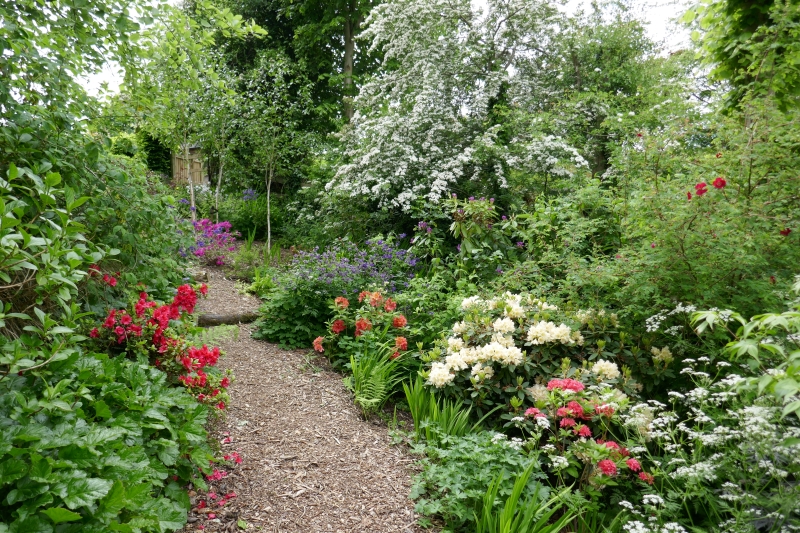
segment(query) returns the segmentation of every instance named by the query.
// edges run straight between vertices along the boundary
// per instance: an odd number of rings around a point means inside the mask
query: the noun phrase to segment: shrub
[[[218,223],[213,223],[208,219],[202,219],[193,223],[196,236],[196,243],[188,249],[191,254],[198,258],[201,263],[209,265],[216,265],[220,266],[225,264],[227,255],[234,251],[236,238],[239,236],[238,232],[231,232],[231,224],[226,221]]]
[[[438,515],[446,521],[446,531],[462,531],[472,523],[475,515],[481,508],[487,488],[493,481],[498,483],[496,498],[501,501],[509,497],[513,491],[515,479],[514,472],[522,472],[531,467],[531,475],[522,492],[522,498],[527,499],[537,494],[539,498],[546,499],[550,491],[539,481],[547,477],[540,471],[538,460],[522,451],[520,441],[507,439],[504,435],[484,431],[459,437],[440,435],[437,440],[443,447],[423,446],[419,449],[429,456],[421,461],[423,471],[415,477],[410,498],[418,500],[414,511],[427,516]]]
[[[449,395],[475,406],[476,413],[481,415],[498,405],[504,405],[506,411],[517,412],[526,398],[527,389],[565,371],[567,377],[589,371],[590,362],[608,361],[622,367],[622,371],[613,381],[630,394],[641,388],[633,378],[629,363],[642,357],[642,365],[652,362],[649,354],[626,348],[624,336],[614,329],[616,317],[601,311],[563,312],[553,305],[529,295],[506,293],[500,297],[483,300],[476,296],[463,299],[462,306],[464,320],[455,323],[452,328],[453,335],[441,341],[421,359],[431,367],[423,373],[429,383]],[[662,372],[668,365],[653,368],[655,373]],[[568,362],[567,369],[562,368],[564,359]]]
[[[111,309],[101,325],[92,329],[89,336],[99,345],[112,352],[122,350],[130,357],[145,361],[166,372],[172,383],[185,385],[199,402],[223,410],[230,401],[226,390],[231,381],[230,373],[223,373],[213,370],[221,354],[219,348],[198,347],[192,346],[186,341],[188,315],[193,313],[198,294],[189,284],[178,287],[176,295],[170,304],[158,304],[145,292],[140,293],[138,301],[127,309]],[[198,288],[201,295],[207,292],[207,286],[203,285]]]
[[[413,255],[404,249],[395,247],[391,241],[379,239],[374,241],[367,241],[362,249],[348,241],[338,241],[324,251],[300,252],[276,281],[277,289],[266,295],[266,301],[260,310],[261,317],[256,325],[254,337],[294,347],[309,346],[314,338],[325,331],[325,323],[332,318],[334,311],[328,307],[328,302],[339,296],[351,298],[365,287],[373,287],[385,294],[390,295],[406,286],[412,277],[417,260]]]
[[[313,347],[322,353],[327,345],[327,354],[335,366],[342,367],[353,355],[357,360],[363,355],[372,353],[377,349],[389,351],[387,357],[395,359],[407,352],[409,344],[405,335],[408,325],[406,317],[396,311],[397,303],[390,297],[385,297],[379,292],[362,291],[358,296],[359,305],[351,304],[347,297],[337,297],[332,304],[334,314],[328,325],[328,333],[315,339]]]

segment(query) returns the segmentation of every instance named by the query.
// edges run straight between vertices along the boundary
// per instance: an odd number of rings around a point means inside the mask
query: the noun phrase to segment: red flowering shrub
[[[643,411],[641,405],[633,408],[627,396],[615,386],[613,380],[602,376],[613,375],[613,368],[607,363],[600,367],[601,372],[579,370],[570,377],[550,379],[546,385],[538,384],[525,390],[528,398],[536,406],[525,408],[522,401],[512,401],[513,412],[501,417],[508,420],[506,427],[520,429],[524,435],[529,435],[524,446],[542,451],[555,482],[560,485],[577,484],[584,493],[597,496],[604,485],[617,485],[623,482],[636,484],[641,482],[652,483],[652,475],[644,472],[640,459],[632,456],[632,452],[617,440],[626,438],[628,426],[647,426],[651,418],[650,413]],[[565,362],[563,369],[564,373],[572,372]],[[593,385],[588,388],[584,382]],[[643,450],[636,447],[637,453]]]
[[[221,409],[225,408],[229,400],[226,389],[232,381],[229,374],[209,370],[215,367],[221,354],[219,348],[189,346],[185,339],[188,315],[194,312],[198,295],[208,293],[205,284],[195,288],[187,284],[179,287],[172,301],[168,304],[161,304],[152,300],[146,292],[141,292],[137,301],[129,309],[111,309],[101,325],[92,329],[88,335],[97,342],[122,350],[130,356],[146,356],[154,366],[166,372],[177,383],[181,383],[202,403]]]
[[[350,355],[354,355],[371,346],[382,345],[391,358],[399,357],[408,350],[408,340],[403,336],[398,336],[399,331],[407,326],[408,322],[404,315],[396,312],[397,302],[377,291],[361,291],[358,295],[359,306],[351,307],[349,301],[343,297],[335,298],[331,307],[335,315],[327,326],[328,335],[317,337],[313,343],[313,348],[319,352],[325,352],[332,360],[335,366],[344,366],[348,363]]]

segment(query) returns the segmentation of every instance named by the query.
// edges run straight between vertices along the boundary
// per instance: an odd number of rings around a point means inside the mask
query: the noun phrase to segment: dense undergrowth
[[[548,1],[470,3],[384,0],[340,16],[288,2],[205,0],[178,8],[134,2],[133,12],[115,0],[73,4],[24,0],[0,10],[4,25],[0,108],[0,531],[170,531],[185,523],[188,486],[203,488],[203,474],[214,476],[203,424],[227,405],[230,376],[214,368],[221,353],[197,336],[190,318],[199,289],[186,284],[187,261],[226,266],[264,300],[255,337],[293,347],[310,346],[341,370],[364,417],[384,414],[386,404],[410,411],[415,426],[397,434],[421,460],[412,495],[425,522],[452,532],[785,532],[799,530],[800,378],[799,236],[796,4],[779,0],[754,4],[713,0],[691,7],[682,20],[695,31],[693,51],[663,52],[623,2],[605,2],[567,17]],[[122,92],[101,104],[86,95],[77,76],[115,58],[127,72]],[[194,144],[202,149],[209,185],[165,186],[169,152],[188,154]],[[362,28],[363,46],[355,47],[345,21]]]

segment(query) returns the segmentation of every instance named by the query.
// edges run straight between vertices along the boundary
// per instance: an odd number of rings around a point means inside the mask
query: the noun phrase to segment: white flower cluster
[[[538,321],[531,326],[527,333],[527,340],[536,345],[559,342],[563,344],[575,344],[578,338],[573,339],[571,329],[563,323],[557,326],[552,321]],[[581,336],[581,342],[583,341]]]
[[[660,349],[655,346],[651,348],[651,352],[653,355],[652,360],[656,363],[663,363],[665,366],[670,364],[674,359],[674,358],[668,346],[666,346]]]
[[[612,380],[618,378],[621,374],[619,368],[615,363],[601,359],[597,360],[591,368],[591,371],[603,380]]]

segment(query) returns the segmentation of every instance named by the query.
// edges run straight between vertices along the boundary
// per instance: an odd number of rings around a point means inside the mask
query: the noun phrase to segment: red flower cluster
[[[387,312],[394,312],[397,306],[397,303],[390,298],[387,298],[384,304],[384,310]]]
[[[617,474],[617,465],[612,460],[608,459],[600,460],[597,466],[598,466],[602,473],[609,476],[613,476]]]
[[[782,230],[780,230],[780,234],[785,237],[786,237],[790,234],[792,230],[790,228],[786,228]]]
[[[696,195],[698,196],[702,196],[708,192],[707,185],[705,182],[701,182],[695,185]]]
[[[342,309],[345,309],[349,307],[349,301],[344,297],[339,297],[335,298],[334,302],[336,306]]]
[[[102,278],[104,282],[108,284],[109,286],[114,287],[117,285],[117,280],[115,277],[111,276],[108,274],[104,274]]]
[[[538,408],[532,407],[526,410],[524,414],[527,417],[542,418],[546,418],[546,415],[539,410]]]
[[[558,389],[563,390],[568,390],[574,392],[579,392],[583,391],[585,387],[584,384],[576,380],[569,378],[564,379],[553,379],[549,381],[546,388],[550,391]]]
[[[338,335],[342,333],[342,332],[346,330],[346,325],[344,321],[340,319],[338,319],[333,322],[331,326],[331,330],[334,334]]]
[[[313,346],[314,350],[321,353],[324,352],[324,348],[322,344],[324,340],[324,337],[320,336],[319,336],[313,340]]]
[[[404,337],[396,337],[395,342],[395,347],[399,350],[404,351],[408,349],[408,343],[406,338]]]
[[[109,313],[102,325],[102,327],[109,330],[116,335],[116,340],[119,345],[125,342],[129,337],[136,336],[142,336],[142,328],[139,324],[134,324],[130,315],[124,310],[112,310]],[[90,332],[90,337],[97,338],[101,335],[97,327]]]
[[[400,315],[396,317],[395,317],[392,322],[392,326],[399,329],[405,327],[407,324],[407,320],[405,316],[404,315]]]
[[[355,335],[356,337],[361,336],[364,331],[368,331],[372,329],[372,324],[367,319],[363,318],[359,318],[356,322],[356,328]]]

